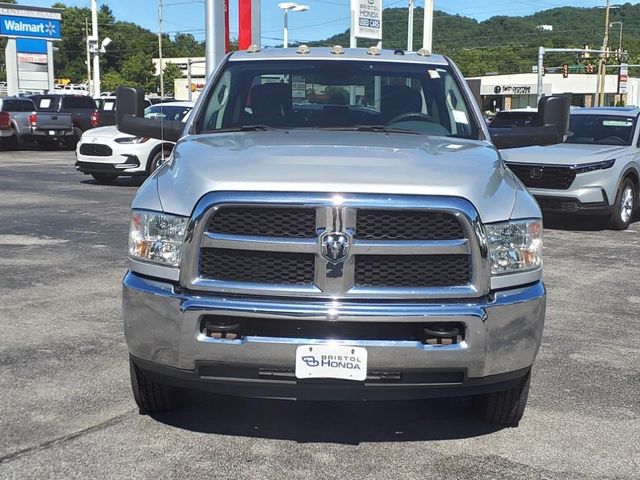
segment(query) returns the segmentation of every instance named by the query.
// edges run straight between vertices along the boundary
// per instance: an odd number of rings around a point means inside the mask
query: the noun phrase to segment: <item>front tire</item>
[[[613,210],[609,222],[612,229],[619,230],[626,230],[631,223],[636,206],[637,193],[636,188],[632,180],[627,177],[622,182],[617,192]]]
[[[91,175],[97,183],[102,184],[111,184],[115,181],[117,177],[116,175],[99,173],[92,173]]]
[[[175,389],[152,380],[139,368],[134,363],[130,357],[130,371],[132,391],[135,401],[141,413],[159,413],[174,410],[177,405],[177,393]]]
[[[148,164],[147,171],[148,175],[151,175],[158,167],[164,163],[170,154],[170,152],[166,152],[163,147],[157,152],[153,155]]]
[[[530,371],[526,376],[519,380],[517,384],[508,390],[489,393],[476,397],[476,404],[481,417],[486,421],[498,425],[506,427],[517,427],[523,416],[527,402],[530,383]]]

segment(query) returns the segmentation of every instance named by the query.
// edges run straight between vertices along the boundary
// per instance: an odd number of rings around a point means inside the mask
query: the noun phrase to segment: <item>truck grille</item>
[[[454,215],[442,212],[422,211],[406,211],[372,210],[363,209],[358,211],[355,234],[355,238],[359,239],[380,240],[447,240],[464,238],[464,233],[459,221]]]
[[[314,209],[259,207],[223,207],[211,218],[208,227],[208,231],[216,233],[226,234],[271,237],[307,238],[314,238],[316,234],[316,218]]]
[[[205,196],[196,209],[184,247],[180,282],[189,289],[241,294],[341,298],[468,298],[480,296],[488,292],[489,272],[486,250],[479,235],[482,229],[475,209],[465,200],[457,198],[396,196],[390,195],[358,195],[216,192]]]
[[[414,286],[429,287],[447,287],[467,284],[470,280],[469,255],[413,255],[395,257],[383,255],[361,255],[356,257],[355,264],[355,285],[371,287],[410,287]]]
[[[511,163],[507,165],[526,187],[531,188],[553,189],[564,190],[568,189],[573,182],[576,176],[575,171],[569,166],[532,165]]]
[[[80,146],[79,153],[83,155],[94,156],[105,156],[103,157],[111,156],[113,153],[112,149],[107,145],[101,144],[84,143]]]
[[[214,248],[203,248],[201,251],[199,268],[201,277],[227,281],[255,282],[262,283],[292,285],[312,285],[314,277],[314,255],[308,254],[218,249]]]

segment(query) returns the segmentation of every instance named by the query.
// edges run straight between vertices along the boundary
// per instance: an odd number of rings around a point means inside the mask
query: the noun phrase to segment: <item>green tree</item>
[[[136,54],[129,56],[123,61],[121,69],[122,78],[126,81],[129,86],[142,87],[149,91],[156,91],[155,67],[150,56],[141,51]]]
[[[163,71],[164,90],[165,96],[173,96],[175,92],[174,91],[174,80],[182,77],[182,70],[176,64],[172,63],[167,63]]]
[[[117,71],[111,71],[101,76],[101,89],[104,91],[109,91],[114,92],[118,86],[127,85],[127,83],[123,77]]]

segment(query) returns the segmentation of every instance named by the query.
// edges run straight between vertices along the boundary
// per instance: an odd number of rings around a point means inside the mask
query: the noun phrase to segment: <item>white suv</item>
[[[173,142],[133,136],[121,132],[114,126],[106,126],[85,131],[76,149],[77,162],[75,166],[78,171],[91,175],[99,183],[111,183],[119,176],[146,176],[152,173],[170,154],[174,146]],[[186,122],[189,113],[193,107],[193,102],[170,102],[151,106],[145,110],[145,117],[151,119]]]

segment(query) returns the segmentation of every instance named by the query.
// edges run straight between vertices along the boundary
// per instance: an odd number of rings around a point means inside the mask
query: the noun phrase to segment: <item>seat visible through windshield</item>
[[[292,129],[303,128],[326,129],[345,129],[372,126],[380,126],[395,130],[434,135],[478,138],[478,130],[456,78],[447,67],[408,63],[316,60],[300,61],[275,61],[228,62],[209,95],[205,112],[197,125],[201,132],[225,131],[255,126]]]

